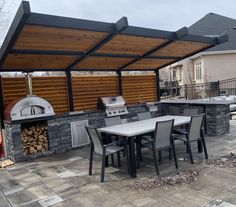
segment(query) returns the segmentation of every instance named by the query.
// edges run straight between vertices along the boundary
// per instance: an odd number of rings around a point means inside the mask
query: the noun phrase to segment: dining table
[[[149,119],[120,124],[107,127],[99,128],[98,131],[105,134],[112,135],[121,136],[127,139],[128,143],[129,159],[129,166],[130,164],[129,172],[130,176],[134,178],[137,176],[137,167],[135,149],[135,141],[136,137],[140,136],[147,133],[153,132],[155,131],[156,123],[158,122],[170,120],[174,120],[174,127],[185,125],[190,123],[191,117],[189,116],[182,116],[168,115],[164,115],[166,116],[161,116]]]

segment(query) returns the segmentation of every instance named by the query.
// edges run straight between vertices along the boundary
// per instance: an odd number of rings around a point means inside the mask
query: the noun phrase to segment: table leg
[[[136,136],[136,150],[137,164],[137,168],[140,168],[140,161],[142,161],[141,146],[141,136]]]
[[[200,140],[198,140],[198,152],[201,153],[203,152],[203,148],[202,141]]]
[[[136,173],[136,163],[135,148],[135,137],[130,137],[128,138],[129,152],[129,156],[130,172],[130,177],[135,178],[137,176]]]

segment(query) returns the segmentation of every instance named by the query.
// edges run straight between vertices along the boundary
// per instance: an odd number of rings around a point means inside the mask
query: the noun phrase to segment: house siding
[[[235,54],[207,55],[203,56],[204,67],[205,73],[206,78],[210,81],[224,80],[236,77],[236,52]]]

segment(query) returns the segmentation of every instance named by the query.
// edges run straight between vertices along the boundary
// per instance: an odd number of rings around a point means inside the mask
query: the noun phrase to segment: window
[[[176,80],[177,76],[176,78],[176,70],[172,70],[172,76],[173,80]]]
[[[199,61],[195,62],[194,66],[195,72],[195,79],[198,80],[202,80],[202,61]]]
[[[179,66],[178,69],[179,73],[179,77],[178,80],[181,81],[182,81],[183,73],[182,66]]]

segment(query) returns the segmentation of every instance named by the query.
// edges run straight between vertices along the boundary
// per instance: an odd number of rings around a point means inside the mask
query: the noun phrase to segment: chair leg
[[[111,155],[112,167],[115,167],[114,160],[114,155],[112,153]]]
[[[90,153],[89,166],[89,175],[92,175],[92,171],[93,161],[93,146],[91,145],[90,149]]]
[[[187,142],[183,142],[186,144],[186,153],[189,153],[189,151]],[[188,138],[187,133],[186,135],[185,133],[186,141]]]
[[[205,140],[204,134],[202,134],[202,141],[205,155],[205,158],[208,159],[208,154]]]
[[[186,144],[186,152],[188,155],[189,151],[187,142],[183,142]]]
[[[174,141],[172,139],[172,147],[173,153],[175,164],[176,169],[178,169],[178,162],[176,153]]]
[[[102,162],[101,173],[101,182],[104,182],[105,166],[105,160],[106,156],[105,152],[107,151],[103,150]]]
[[[159,162],[162,163],[162,151],[160,149],[159,154]]]
[[[169,148],[169,160],[172,160],[172,150],[173,149]]]
[[[118,163],[118,167],[121,167],[121,163],[120,152],[117,152],[117,157]]]
[[[158,160],[157,162],[156,152],[154,147],[154,143],[152,141],[152,148],[153,154],[155,165],[156,170],[156,174],[159,175]],[[159,150],[159,152],[160,152],[160,151]]]
[[[192,153],[191,146],[189,141],[187,141],[187,144],[190,157],[191,164],[194,164]]]

